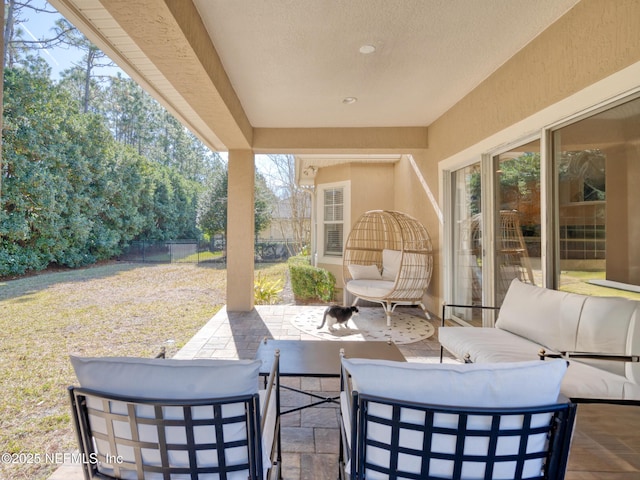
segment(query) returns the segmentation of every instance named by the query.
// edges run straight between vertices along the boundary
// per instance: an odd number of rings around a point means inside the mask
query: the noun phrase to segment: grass
[[[76,382],[68,357],[72,354],[87,356],[132,356],[153,357],[165,345],[168,357],[174,355],[226,302],[226,270],[221,266],[188,264],[133,264],[119,262],[90,268],[47,273],[8,281],[0,281],[0,376],[2,383],[0,390],[0,453],[56,454],[75,451],[77,447],[71,424],[66,387]],[[46,479],[59,466],[54,464],[0,464],[0,478],[25,479]],[[286,269],[285,265],[256,266],[263,278],[282,278]]]
[[[616,296],[640,301],[640,293],[633,292],[600,286],[589,283],[589,280],[601,280],[605,279],[605,272],[601,271],[597,272],[577,271],[563,271],[561,275],[561,285],[560,290],[568,292],[594,296]]]

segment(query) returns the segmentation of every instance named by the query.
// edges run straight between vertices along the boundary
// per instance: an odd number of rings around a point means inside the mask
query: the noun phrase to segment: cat
[[[331,332],[336,324],[341,325],[346,325],[349,320],[353,316],[358,315],[359,311],[357,307],[353,306],[349,307],[335,306],[329,306],[324,312],[322,323],[316,329],[321,329],[325,324],[328,316],[329,318],[328,327]]]

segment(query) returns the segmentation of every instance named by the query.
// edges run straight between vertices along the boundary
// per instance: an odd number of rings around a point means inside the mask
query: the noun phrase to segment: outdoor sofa
[[[542,288],[514,279],[511,283],[499,312],[495,328],[480,328],[441,326],[438,333],[441,346],[458,358],[475,363],[524,361],[552,356],[560,356],[568,360],[569,367],[562,384],[562,393],[570,398],[587,401],[640,402],[640,302],[618,297],[595,297]],[[445,307],[443,311],[443,326],[445,317]]]

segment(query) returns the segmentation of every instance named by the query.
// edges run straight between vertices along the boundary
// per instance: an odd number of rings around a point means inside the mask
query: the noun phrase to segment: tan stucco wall
[[[250,311],[254,305],[254,293],[253,289],[254,273],[254,203],[255,165],[253,152],[249,150],[233,150],[229,152],[228,175],[228,204],[227,225],[227,311]]]
[[[550,122],[529,127],[527,121],[545,109],[550,110],[560,102],[587,89],[589,96],[594,96],[591,106],[608,99],[586,88],[640,61],[640,29],[637,24],[640,17],[640,1],[584,0],[539,36],[436,121],[429,126],[429,148],[413,155],[434,193],[438,190],[436,169],[439,163],[455,158],[458,163],[463,155],[466,160],[480,160],[480,155],[507,142],[514,142],[521,136],[537,133]],[[435,270],[435,280],[444,288],[442,277],[442,258],[439,254]],[[565,116],[552,118],[551,122],[557,122],[587,107],[583,106],[573,111],[562,110]],[[423,220],[431,232],[436,225],[435,216],[429,215]],[[395,199],[399,208],[412,209],[410,199]],[[514,136],[505,138],[503,131],[516,132]],[[435,295],[442,291],[434,287],[429,292]],[[406,197],[404,190],[397,188],[397,194]],[[494,144],[486,140],[497,139]]]
[[[320,168],[316,177],[316,185],[350,181],[351,190],[350,201],[350,228],[364,212],[374,209],[385,209],[390,210],[394,209],[394,164],[353,163]],[[343,285],[342,274],[342,265],[319,262],[318,266],[332,272],[336,278],[337,288],[341,289]]]
[[[363,213],[369,210],[394,210],[394,168],[393,164],[352,164],[350,171],[351,189],[351,224],[353,225]]]
[[[440,200],[438,164],[472,147],[605,78],[640,61],[640,2],[636,0],[584,0],[534,40],[436,121],[428,127],[428,142],[412,151],[410,147],[404,152],[412,155],[434,198]],[[432,311],[438,312],[443,290],[441,248],[439,244],[443,226],[438,211],[443,205],[433,205],[408,162],[404,160],[395,165],[393,176],[393,199],[389,208],[407,212],[423,222],[431,234],[434,247],[434,274],[426,306]],[[310,139],[323,139],[316,144],[309,142],[291,142],[286,139],[288,131],[260,133],[259,148],[274,149],[272,142],[276,137],[281,145],[308,152],[341,147],[345,153],[356,151],[359,145],[352,143],[342,134],[336,133],[333,143],[326,136],[331,132],[321,131],[322,135],[314,136],[313,132],[307,132]],[[327,183],[356,178],[341,167],[323,173],[317,178],[318,183]],[[373,208],[363,203],[363,207],[353,207],[352,212]],[[531,131],[521,133],[534,133],[545,125],[538,125]],[[326,266],[338,276],[340,272],[333,266]],[[472,153],[477,160],[483,151]],[[360,152],[370,151],[362,144]],[[487,148],[498,148],[498,143]],[[594,103],[605,100],[599,97]],[[507,141],[519,140],[516,136]],[[396,143],[388,140],[388,146]]]
[[[412,151],[411,155],[423,177],[432,196],[430,198],[411,165],[408,157],[404,156],[396,165],[395,169],[394,194],[394,203],[397,210],[404,212],[414,217],[422,223],[429,233],[432,241],[434,266],[431,283],[427,291],[426,305],[428,310],[437,314],[439,310],[441,292],[440,279],[440,255],[439,234],[441,226],[439,218],[440,206],[435,202],[438,197],[438,169],[437,164],[428,162],[425,150]]]
[[[636,0],[583,0],[558,21],[546,30],[429,127],[429,140],[428,159],[432,162],[444,159],[568,96],[640,60],[640,3]]]

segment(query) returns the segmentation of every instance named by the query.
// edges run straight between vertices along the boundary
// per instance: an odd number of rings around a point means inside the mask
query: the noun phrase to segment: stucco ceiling
[[[127,72],[214,149],[255,148],[259,136],[263,151],[277,150],[280,133],[269,129],[321,129],[349,127],[403,127],[408,143],[423,145],[426,134],[415,127],[427,127],[579,1],[576,0],[115,0],[49,0],[52,4]],[[299,132],[288,136],[292,151],[299,147],[297,143],[312,142],[320,138],[314,133],[302,138]],[[374,148],[382,130],[370,129],[367,134]],[[359,51],[364,44],[376,47],[373,53],[364,54]],[[358,98],[351,104],[342,103],[346,97]]]
[[[306,0],[284,1],[246,0],[194,0],[227,72],[253,127],[330,127],[425,126],[431,123],[574,5],[577,0]],[[362,45],[372,45],[377,49],[368,55],[358,52]],[[357,97],[356,103],[342,104],[345,97]]]

